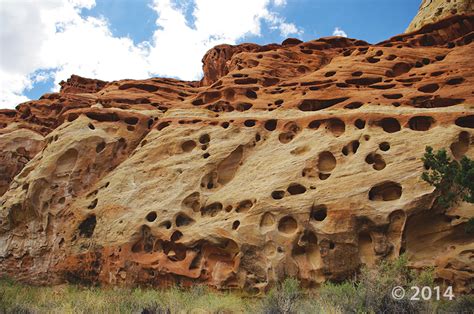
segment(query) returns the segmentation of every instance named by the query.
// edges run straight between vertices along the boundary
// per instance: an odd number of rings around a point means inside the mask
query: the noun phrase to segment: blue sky
[[[56,90],[59,81],[75,74],[107,80],[156,76],[162,76],[186,79],[199,79],[201,57],[206,50],[219,43],[237,44],[244,42],[263,44],[275,42],[279,43],[287,37],[296,37],[305,41],[332,35],[338,26],[349,37],[376,43],[403,32],[417,12],[420,1],[416,0],[217,0],[126,0],[58,0],[38,1],[34,5],[28,0],[5,0],[0,5],[2,36],[2,62],[1,66],[2,84],[9,82],[7,87],[2,86],[3,107],[14,106],[15,102],[38,98],[44,93]],[[20,33],[21,40],[6,45],[4,41],[13,32]],[[54,23],[57,30],[51,33],[49,23]],[[53,17],[46,21],[40,19],[49,14]],[[36,40],[36,46],[24,44]],[[24,10],[21,17],[16,10]],[[14,96],[7,98],[8,93]]]

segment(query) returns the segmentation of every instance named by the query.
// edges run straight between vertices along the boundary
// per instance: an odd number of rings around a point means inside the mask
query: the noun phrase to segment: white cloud
[[[284,37],[292,33],[302,33],[294,24],[286,23],[284,19],[275,13],[268,10],[269,0],[261,0],[220,1],[204,0],[195,0],[195,6],[192,14],[194,18],[194,28],[188,25],[182,8],[178,8],[169,0],[155,0],[152,7],[158,14],[157,24],[159,28],[154,34],[149,60],[152,68],[156,75],[176,76],[182,79],[191,80],[199,79],[202,75],[201,60],[205,52],[214,46],[222,43],[235,44],[237,40],[247,35],[261,35],[261,21],[269,23],[271,28],[280,30],[280,34]],[[222,14],[226,11],[230,14]]]
[[[287,4],[287,0],[274,0],[275,7],[276,6],[285,6]]]
[[[95,0],[64,0],[30,1],[0,0],[0,43],[1,47],[0,66],[0,108],[13,107],[20,102],[28,100],[22,93],[35,84],[49,78],[53,78],[57,90],[58,83],[73,74],[106,80],[147,78],[153,75],[177,77],[188,80],[199,79],[201,75],[201,58],[207,50],[218,44],[225,43],[234,44],[240,39],[248,35],[260,36],[262,23],[267,23],[271,29],[278,30],[283,37],[293,34],[302,34],[301,30],[271,9],[272,5],[279,7],[286,5],[286,0],[242,0],[224,1],[202,0],[154,0],[150,6],[158,15],[156,22],[157,29],[150,40],[137,45],[128,37],[113,37],[106,19],[81,16],[81,8],[92,8],[95,4]],[[185,12],[192,12],[193,22],[187,20]]]
[[[334,31],[333,32],[333,36],[335,36],[348,37],[347,33],[345,31],[338,27],[335,27]]]

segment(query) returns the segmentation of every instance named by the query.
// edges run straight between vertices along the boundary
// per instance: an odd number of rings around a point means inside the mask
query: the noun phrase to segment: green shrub
[[[457,203],[462,200],[470,203],[474,203],[474,161],[464,156],[460,162],[451,159],[447,154],[446,149],[441,149],[433,154],[433,148],[428,146],[425,151],[424,157],[422,159],[426,170],[422,175],[422,179],[438,189],[440,193],[438,200],[438,204],[443,208],[447,208]]]
[[[328,283],[324,284],[320,291],[320,299],[328,302],[336,308],[345,313],[361,312],[378,313],[413,313],[427,310],[430,306],[429,302],[421,301],[414,302],[409,300],[411,291],[410,287],[415,285],[420,286],[432,286],[433,282],[432,269],[428,269],[418,274],[408,268],[406,256],[402,256],[393,261],[384,261],[370,268],[363,267],[359,275],[355,278],[340,284]],[[407,294],[403,300],[397,300],[392,297],[392,289],[397,286],[404,287]]]
[[[450,301],[442,301],[437,309],[437,313],[451,313],[474,314],[474,296],[470,295],[465,295],[467,296],[462,296]]]
[[[300,284],[298,280],[293,278],[286,278],[283,282],[272,289],[268,293],[263,301],[263,312],[265,313],[280,314],[295,313],[299,305],[300,300],[303,296],[303,293],[300,287]]]

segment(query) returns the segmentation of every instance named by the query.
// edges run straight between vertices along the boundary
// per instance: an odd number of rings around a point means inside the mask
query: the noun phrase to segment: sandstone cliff
[[[470,14],[474,13],[474,0],[422,0],[419,10],[417,14],[405,32],[410,32],[415,31],[419,29],[423,26],[427,24],[433,23],[450,16],[458,14]]]
[[[346,278],[363,266],[406,253],[413,267],[435,266],[437,280],[454,285],[457,292],[472,292],[473,280],[474,236],[464,233],[465,222],[474,215],[473,205],[463,203],[446,211],[432,206],[438,192],[419,178],[423,170],[421,158],[427,144],[437,149],[446,147],[455,158],[474,157],[473,15],[455,16],[374,45],[359,40],[331,37],[305,42],[289,39],[281,45],[217,46],[204,56],[204,78],[200,83],[158,78],[106,82],[74,76],[62,85],[61,91],[19,105],[16,110],[0,110],[0,274],[38,284],[73,282],[125,285],[144,284],[156,285],[201,283],[224,289],[235,288],[259,292],[286,276],[297,276],[308,286]]]

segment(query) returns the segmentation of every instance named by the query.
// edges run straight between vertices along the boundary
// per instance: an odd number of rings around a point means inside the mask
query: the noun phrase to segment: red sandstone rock
[[[365,264],[369,266],[382,259],[393,259],[405,251],[413,267],[435,266],[437,279],[453,284],[457,292],[472,293],[472,236],[462,232],[466,221],[474,216],[472,204],[463,203],[446,211],[432,205],[438,192],[421,180],[423,147],[448,148],[454,158],[474,157],[473,64],[473,15],[451,17],[374,45],[355,39],[331,37],[301,43],[291,38],[280,45],[220,45],[210,50],[203,58],[204,78],[200,83],[158,78],[106,82],[74,76],[62,85],[61,93],[46,94],[41,99],[20,104],[16,110],[0,110],[0,250],[0,274],[35,283],[81,282],[120,285],[148,284],[162,286],[178,282],[187,285],[202,283],[224,289],[235,288],[260,291],[286,276],[296,276],[308,285],[347,278]]]

